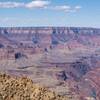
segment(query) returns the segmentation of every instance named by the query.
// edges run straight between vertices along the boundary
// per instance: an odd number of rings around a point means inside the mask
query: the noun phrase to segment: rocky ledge
[[[70,100],[69,98],[58,95],[56,93],[52,92],[45,88],[39,86],[35,84],[33,84],[32,80],[29,79],[24,77],[22,78],[11,77],[5,74],[0,74],[0,100]]]

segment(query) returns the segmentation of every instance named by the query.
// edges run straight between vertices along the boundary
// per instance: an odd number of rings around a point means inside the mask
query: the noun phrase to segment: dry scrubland
[[[11,77],[5,74],[0,74],[0,100],[69,100],[70,98],[65,97],[58,95],[53,92],[52,92],[45,88],[39,86],[35,84],[33,84],[32,80],[31,80],[27,78],[26,78],[22,77],[24,78],[19,78]]]

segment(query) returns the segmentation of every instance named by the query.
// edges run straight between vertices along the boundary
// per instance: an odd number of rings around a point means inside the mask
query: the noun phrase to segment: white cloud
[[[43,1],[39,0],[35,0],[33,1],[28,3],[14,2],[0,2],[0,8],[15,8],[19,7],[32,8],[43,8],[49,5],[50,2],[49,1],[45,1],[41,0]]]
[[[79,10],[83,7],[79,6],[75,6],[76,11],[77,10]]]
[[[30,9],[35,8],[39,8],[43,9],[46,8],[44,9],[55,10],[60,11],[71,12],[75,12],[81,9],[81,6],[78,6],[72,7],[68,5],[52,6],[50,6],[50,3],[52,3],[48,0],[35,0],[28,3],[18,2],[0,2],[0,8],[19,8],[20,7]]]
[[[68,5],[63,5],[59,6],[56,6],[48,7],[48,9],[59,11],[70,12],[75,12],[81,9],[81,6],[78,6],[72,7]]]
[[[65,5],[61,5],[63,6],[58,6],[52,7],[52,9],[57,10],[64,10],[64,11],[72,9],[70,8],[72,7]]]
[[[25,5],[27,8],[43,8],[49,5],[51,3],[48,1],[34,0],[36,1],[33,1]]]
[[[0,2],[0,8],[14,8],[21,7],[25,5],[24,3],[11,2]]]

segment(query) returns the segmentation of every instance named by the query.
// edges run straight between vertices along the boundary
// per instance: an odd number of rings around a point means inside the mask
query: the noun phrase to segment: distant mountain
[[[100,29],[92,28],[87,28],[71,27],[29,27],[31,28],[27,27],[22,28],[24,27],[20,27],[16,28],[0,28],[0,34],[4,36],[8,39],[14,42],[22,43],[26,45],[30,44],[31,45],[39,45],[41,47],[45,47],[43,48],[48,47],[54,45],[58,45],[66,43],[67,44],[71,45],[72,43],[77,42],[75,43],[80,44],[84,46],[94,46],[99,45],[100,47],[100,37],[99,39],[100,35]],[[1,35],[0,38],[2,38]],[[71,41],[71,44],[70,43]]]

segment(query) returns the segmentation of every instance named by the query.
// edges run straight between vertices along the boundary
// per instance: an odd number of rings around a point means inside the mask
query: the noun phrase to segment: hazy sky
[[[100,29],[100,0],[0,0],[0,27],[7,26],[68,26],[93,27],[99,27]]]

